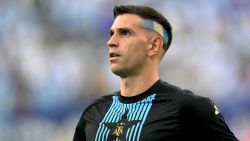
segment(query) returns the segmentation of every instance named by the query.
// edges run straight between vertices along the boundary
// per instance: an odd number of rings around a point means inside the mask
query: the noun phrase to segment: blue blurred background
[[[67,141],[72,140],[75,128],[84,108],[96,98],[119,89],[119,78],[111,73],[108,62],[108,48],[106,44],[108,37],[108,32],[113,20],[112,10],[115,4],[138,4],[151,6],[162,12],[172,24],[174,37],[172,45],[163,60],[160,70],[160,75],[162,79],[168,82],[191,90],[197,94],[210,97],[217,105],[231,129],[241,141],[250,141],[250,47],[250,0],[173,0],[157,1],[147,0],[131,1],[78,0],[0,0],[0,141]]]

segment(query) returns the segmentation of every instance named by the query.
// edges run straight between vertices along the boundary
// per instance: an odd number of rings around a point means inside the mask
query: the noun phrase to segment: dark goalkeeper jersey
[[[183,90],[177,87],[162,81],[158,80],[153,86],[143,93],[133,97],[124,97],[120,95],[120,92],[116,92],[110,95],[102,97],[86,108],[77,125],[73,141],[237,141],[237,140],[226,124],[222,116],[219,111],[212,102],[212,101],[207,98],[195,95],[191,92],[187,90]]]

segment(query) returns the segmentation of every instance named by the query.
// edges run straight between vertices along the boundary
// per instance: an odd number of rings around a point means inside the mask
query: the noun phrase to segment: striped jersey
[[[211,100],[205,97],[198,96],[187,90],[183,90],[175,86],[162,81],[163,80],[158,80],[153,86],[146,91],[138,95],[131,97],[122,97],[119,91],[101,98],[97,100],[86,108],[81,117],[77,125],[74,136],[74,141],[181,141],[185,140],[200,141],[237,141],[237,139],[226,124],[218,109]]]

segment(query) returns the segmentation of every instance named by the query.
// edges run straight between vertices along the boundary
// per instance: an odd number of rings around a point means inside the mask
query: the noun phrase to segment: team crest
[[[155,97],[156,94],[153,94],[135,103],[126,104],[119,101],[118,96],[113,96],[113,102],[109,109],[100,123],[96,134],[95,141],[139,141],[140,139],[140,135],[142,131],[146,118],[152,105],[152,101],[156,98]]]
[[[122,116],[122,119],[116,123],[105,123],[105,124],[110,130],[108,138],[108,141],[112,141],[117,139],[117,138],[122,141],[126,141],[126,134],[129,128],[133,126],[134,125],[135,125],[139,122],[141,121],[138,120],[128,121],[127,114],[128,114],[128,110],[127,108],[125,112]]]

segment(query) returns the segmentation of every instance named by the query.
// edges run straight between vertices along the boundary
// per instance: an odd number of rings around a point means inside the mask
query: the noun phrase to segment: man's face
[[[117,16],[110,30],[110,38],[107,44],[109,47],[109,60],[112,72],[121,77],[124,77],[136,75],[145,67],[147,58],[147,49],[150,44],[149,39],[148,32],[147,34],[146,30],[141,27],[143,23],[144,22],[142,18],[136,15],[132,14],[123,14],[118,16]]]

